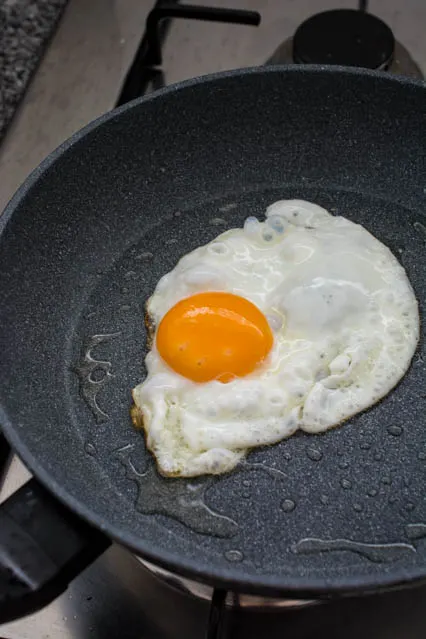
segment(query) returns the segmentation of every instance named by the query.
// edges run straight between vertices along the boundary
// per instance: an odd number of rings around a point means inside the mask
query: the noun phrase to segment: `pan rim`
[[[73,495],[71,491],[58,482],[51,473],[42,466],[13,426],[4,407],[0,405],[0,423],[5,436],[14,450],[40,482],[61,502],[89,523],[104,532],[107,536],[150,561],[184,576],[209,585],[247,593],[306,598],[365,593],[417,583],[426,582],[426,565],[408,570],[400,568],[387,574],[364,574],[360,572],[327,580],[316,576],[289,577],[285,575],[260,575],[243,573],[237,566],[218,568],[191,558],[182,561],[177,553],[157,549],[151,540],[143,538],[121,528],[116,524],[106,521]],[[88,134],[125,111],[136,108],[141,104],[187,88],[213,83],[224,78],[255,74],[278,74],[301,73],[364,76],[385,80],[391,84],[400,84],[426,90],[426,82],[420,80],[364,69],[315,65],[275,65],[268,67],[253,67],[221,72],[187,80],[168,86],[149,95],[138,98],[97,118],[75,133],[47,156],[32,172],[18,189],[0,217],[0,238],[15,210],[40,177],[47,171],[56,160]]]
[[[0,215],[0,237],[3,232],[7,223],[16,207],[27,192],[42,174],[65,152],[86,135],[93,131],[106,122],[117,117],[122,113],[136,107],[140,104],[154,100],[161,96],[194,86],[211,83],[224,78],[242,76],[246,75],[296,73],[305,72],[323,74],[335,74],[371,77],[385,80],[391,84],[401,84],[418,88],[422,90],[426,90],[426,81],[406,76],[389,74],[385,71],[378,71],[355,67],[348,67],[337,65],[312,65],[290,64],[288,65],[270,65],[246,67],[204,75],[174,83],[144,96],[139,97],[119,107],[110,110],[91,121],[83,127],[75,132],[49,153],[29,174],[10,199]]]

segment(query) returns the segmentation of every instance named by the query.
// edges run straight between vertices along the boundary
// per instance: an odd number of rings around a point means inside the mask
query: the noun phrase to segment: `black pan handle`
[[[85,523],[52,497],[35,479],[32,479],[0,505],[0,624],[5,623],[37,611],[52,601],[65,591],[70,582],[107,549],[111,542],[104,534]]]

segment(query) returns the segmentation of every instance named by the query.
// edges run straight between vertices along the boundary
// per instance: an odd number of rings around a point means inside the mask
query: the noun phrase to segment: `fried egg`
[[[331,214],[319,206],[299,200],[279,201],[268,207],[264,222],[249,216],[243,227],[230,230],[183,257],[172,271],[162,277],[147,304],[148,319],[154,333],[152,347],[145,359],[147,378],[133,390],[135,422],[144,428],[147,446],[156,459],[159,472],[166,476],[190,477],[205,474],[218,474],[230,471],[255,447],[274,444],[300,430],[318,434],[365,410],[387,394],[407,371],[419,337],[418,304],[404,269],[390,251],[361,225]]]

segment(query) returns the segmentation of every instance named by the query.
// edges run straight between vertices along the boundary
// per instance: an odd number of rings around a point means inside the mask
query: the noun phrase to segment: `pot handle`
[[[37,611],[45,606],[65,591],[69,583],[109,547],[111,541],[105,535],[79,518],[61,504],[44,488],[34,479],[30,479],[27,483],[0,505],[0,624],[9,622]]]

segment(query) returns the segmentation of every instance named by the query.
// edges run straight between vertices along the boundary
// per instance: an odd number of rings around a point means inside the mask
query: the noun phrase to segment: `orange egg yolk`
[[[187,378],[196,382],[204,382],[216,380],[226,383],[237,377],[242,377],[252,372],[267,356],[273,344],[273,337],[267,320],[261,311],[249,301],[239,296],[223,292],[207,292],[193,295],[180,301],[166,313],[159,325],[156,338],[157,348],[162,358],[174,371]]]

